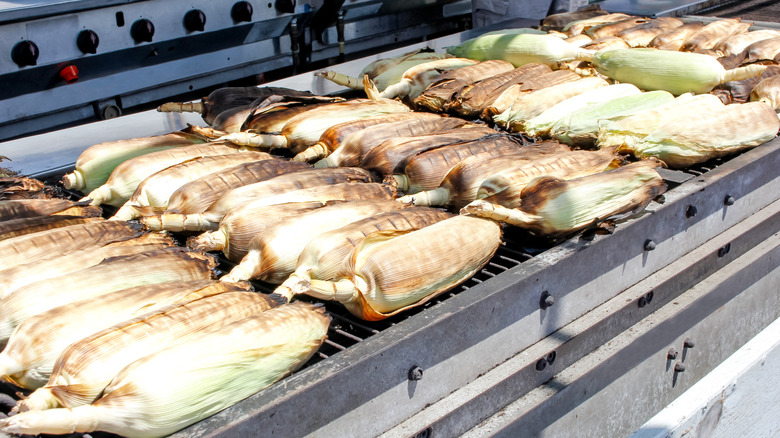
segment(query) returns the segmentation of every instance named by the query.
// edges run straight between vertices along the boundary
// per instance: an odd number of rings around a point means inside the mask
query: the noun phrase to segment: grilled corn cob
[[[3,265],[5,269],[42,258],[77,249],[99,246],[109,243],[128,239],[140,235],[141,227],[136,224],[114,221],[98,221],[90,223],[69,226],[18,237],[0,242],[0,252],[3,256]]]
[[[742,52],[750,45],[756,42],[771,38],[775,38],[780,37],[780,31],[769,29],[763,29],[733,35],[722,40],[713,48],[722,52],[725,56],[736,55]]]
[[[679,51],[682,47],[686,40],[696,33],[704,27],[704,23],[700,22],[687,22],[680,26],[662,33],[653,38],[647,46],[647,47],[672,51]]]
[[[445,58],[447,54],[424,50],[418,50],[401,55],[398,57],[380,59],[368,64],[360,73],[357,77],[352,77],[331,71],[321,72],[316,72],[315,76],[322,77],[345,87],[358,90],[363,90],[363,78],[367,75],[376,85],[379,91],[385,90],[387,87],[400,82],[405,71],[417,65],[428,62]]]
[[[286,123],[290,121],[293,117],[315,108],[332,103],[343,102],[345,99],[337,97],[318,96],[302,100],[288,100],[271,103],[263,107],[255,106],[247,117],[239,131],[248,131],[254,133],[277,133],[281,131]]]
[[[42,181],[32,178],[16,176],[4,176],[0,178],[0,200],[31,199],[46,198],[50,198],[51,195]],[[0,156],[0,161],[8,157]]]
[[[347,262],[345,277],[334,281],[325,281],[313,279],[299,288],[309,295],[321,299],[339,301],[354,315],[366,320],[380,320],[421,304],[465,281],[485,265],[496,251],[501,241],[501,229],[498,222],[477,217],[460,215],[439,222],[416,231],[378,232],[368,235],[353,252]]]
[[[594,39],[589,43],[582,46],[582,49],[587,50],[597,51],[609,49],[629,48],[628,42],[616,36],[607,36]]]
[[[415,112],[409,112],[407,113],[389,114],[350,121],[334,125],[325,130],[317,143],[304,150],[293,157],[293,161],[305,161],[310,162],[326,157],[340,146],[347,136],[363,129],[376,125],[381,125],[393,122],[418,118],[436,118],[437,116],[432,114]]]
[[[780,110],[780,75],[774,75],[759,81],[750,93],[750,101],[760,101],[766,103],[776,111]]]
[[[56,307],[27,319],[13,332],[5,349],[0,354],[0,376],[20,387],[28,389],[36,389],[46,384],[51,374],[53,366],[59,355],[69,345],[97,332],[127,320],[165,306],[227,291],[246,290],[249,284],[241,285],[210,280],[168,282],[124,289],[95,298],[91,298]],[[89,314],[89,319],[77,316]]]
[[[49,309],[78,300],[101,295],[129,287],[179,280],[209,279],[213,276],[212,270],[216,265],[215,260],[211,257],[186,251],[182,248],[165,248],[137,254],[108,259],[97,265],[63,276],[36,282],[14,291],[0,300],[0,343],[4,343],[9,337],[14,328],[26,319]]]
[[[579,9],[575,11],[553,14],[549,15],[542,20],[541,27],[542,30],[561,30],[568,24],[576,21],[608,14],[608,12],[602,10],[598,4],[592,4],[590,5]]]
[[[0,241],[24,235],[36,233],[42,231],[74,225],[98,221],[102,221],[103,217],[86,217],[55,215],[16,219],[0,222]]]
[[[267,228],[252,238],[247,255],[226,275],[220,278],[221,281],[233,282],[253,279],[257,279],[275,284],[283,282],[295,269],[297,259],[308,242],[320,234],[380,213],[408,207],[409,206],[390,200],[373,200],[355,201],[333,204],[294,216]]]
[[[57,198],[48,198],[44,199],[29,199],[7,200],[0,200],[0,222],[5,221],[31,217],[53,215],[60,215],[90,217],[100,216],[102,212],[100,208],[83,205],[86,203],[77,203],[68,200]]]
[[[261,87],[249,86],[247,87],[225,87],[219,88],[213,91],[199,102],[183,103],[173,102],[164,104],[156,109],[161,112],[195,112],[200,113],[207,124],[211,125],[216,117],[221,113],[232,108],[251,104],[259,99],[264,99],[273,96],[311,96],[309,92],[277,87]]]
[[[216,413],[266,387],[302,366],[316,351],[325,339],[330,320],[322,308],[303,303],[294,303],[254,315],[193,340],[145,357],[133,363],[121,371],[104,390],[102,397],[92,404],[69,410],[65,409],[24,413],[4,421],[0,426],[9,433],[65,433],[69,431],[90,432],[98,429],[131,437],[149,437],[164,436]],[[220,354],[203,354],[211,351],[220,351]]]
[[[525,130],[525,122],[537,116],[547,109],[560,102],[593,89],[604,87],[608,85],[606,81],[597,77],[587,77],[576,80],[550,86],[524,94],[518,96],[505,111],[492,118],[494,122],[512,132],[520,132]]]
[[[484,110],[480,116],[483,120],[493,121],[494,116],[503,112],[510,108],[514,101],[522,97],[535,91],[557,85],[576,81],[583,78],[578,74],[568,70],[556,70],[530,79],[524,83],[510,86],[505,90]]]
[[[613,13],[611,14],[601,15],[574,21],[569,23],[563,27],[562,31],[567,35],[571,36],[575,36],[583,33],[592,27],[608,23],[612,23],[631,18],[631,16],[623,13]]]
[[[674,96],[666,91],[657,90],[644,93],[614,98],[605,102],[592,104],[573,112],[553,125],[550,132],[551,136],[561,142],[567,144],[581,146],[593,146],[596,140],[600,123],[610,120],[618,120],[643,110],[654,108],[674,101]]]
[[[345,167],[358,166],[364,155],[387,139],[408,136],[422,135],[439,133],[465,125],[466,121],[458,118],[442,117],[404,120],[365,128],[348,135],[332,153],[314,164],[314,168],[333,167]]]
[[[773,61],[780,51],[780,37],[776,37],[774,38],[770,38],[752,43],[744,49],[745,58],[742,63],[746,64],[768,60]]]
[[[450,217],[452,214],[441,210],[422,207],[414,207],[380,214],[351,223],[345,226],[319,235],[309,242],[300,254],[294,272],[274,291],[290,300],[293,295],[304,291],[300,286],[308,284],[311,279],[328,280],[338,278],[345,261],[353,250],[370,234],[379,231],[410,231],[420,229]]]
[[[372,117],[386,114],[407,112],[411,111],[409,107],[400,102],[388,99],[373,100],[369,99],[355,99],[347,101],[322,105],[304,112],[293,117],[285,124],[280,133],[274,134],[253,134],[245,132],[233,133],[220,138],[237,144],[258,147],[285,148],[296,154],[317,143],[324,131],[334,125],[357,119]]]
[[[141,182],[146,178],[155,173],[172,165],[199,157],[235,153],[239,152],[239,148],[229,143],[211,143],[200,145],[196,145],[150,153],[127,160],[116,167],[106,182],[86,195],[82,200],[89,200],[92,205],[108,204],[119,207],[128,200]]]
[[[517,139],[507,135],[497,134],[472,141],[443,147],[422,153],[410,160],[404,170],[404,174],[392,174],[392,180],[400,190],[408,194],[435,189],[440,186],[451,169],[465,159],[472,156],[483,158],[520,154],[527,158],[535,157],[541,154],[568,151],[568,147],[557,142],[542,142],[527,146],[523,146]]]
[[[200,157],[170,166],[150,175],[140,182],[132,195],[118,210],[110,220],[131,220],[144,215],[150,215],[164,210],[168,205],[170,197],[178,188],[194,179],[205,175],[241,164],[272,159],[271,155],[263,152],[247,151],[248,152]]]
[[[594,67],[601,73],[617,81],[631,83],[645,90],[664,90],[676,95],[688,92],[707,93],[720,83],[761,75],[767,66],[753,65],[727,70],[713,57],[696,53],[676,52],[646,48],[636,48],[635,49],[607,50],[598,52],[591,61]]]
[[[370,151],[361,159],[360,167],[375,172],[384,177],[396,173],[401,173],[412,158],[420,153],[440,147],[477,139],[487,135],[497,133],[493,129],[483,126],[473,126],[469,127],[462,127],[436,134],[399,138],[386,140]]]
[[[672,168],[685,167],[756,146],[773,139],[780,128],[780,120],[773,108],[763,102],[751,102],[740,104],[722,105],[719,99],[707,113],[693,114],[678,114],[676,118],[667,121],[635,144],[621,148],[641,158],[656,157]],[[747,125],[751,129],[743,129]]]
[[[74,171],[63,176],[62,183],[65,188],[88,193],[105,183],[115,168],[122,163],[132,158],[150,153],[183,146],[198,144],[206,142],[206,138],[192,134],[190,128],[180,131],[156,136],[106,142],[91,146],[82,152],[77,159]]]
[[[174,246],[173,240],[169,237],[159,234],[152,234],[148,233],[138,237],[124,241],[99,247],[91,247],[83,249],[77,249],[15,266],[0,271],[0,298],[6,296],[15,290],[35,282],[71,273],[97,264],[108,258],[134,254]]]
[[[372,175],[364,169],[352,168],[335,168],[331,169],[313,169],[285,174],[263,181],[238,187],[227,191],[201,213],[165,214],[158,216],[142,218],[142,223],[149,229],[163,229],[171,231],[200,231],[216,229],[220,220],[232,209],[251,201],[263,198],[274,198],[268,205],[278,203],[321,199],[310,193],[303,199],[301,192],[288,197],[283,196],[291,192],[297,192],[303,189],[352,182],[360,183],[373,181]],[[361,187],[356,190],[365,189],[370,192],[370,187]]]
[[[521,85],[525,82],[552,71],[546,64],[530,63],[506,72],[486,78],[476,83],[468,85],[455,93],[450,101],[445,104],[444,111],[464,117],[477,117],[499,96],[509,87],[517,84]]]
[[[481,61],[492,60],[504,60],[510,62],[516,67],[531,63],[545,64],[555,68],[558,63],[577,59],[582,55],[583,49],[574,46],[561,39],[551,35],[524,33],[517,33],[514,28],[507,31],[491,32],[463,42],[458,45],[445,48],[452,55]]]
[[[591,37],[585,34],[578,34],[580,35],[571,36],[565,39],[565,41],[576,47],[581,47],[588,44],[594,40]]]
[[[614,84],[603,87],[592,89],[563,100],[548,108],[538,115],[526,121],[524,125],[524,131],[531,136],[548,136],[551,128],[559,121],[575,111],[600,102],[604,102],[618,97],[641,94],[641,92],[637,87],[631,84]]]
[[[629,17],[617,21],[595,25],[584,31],[584,33],[588,35],[595,40],[606,37],[615,36],[625,30],[630,29],[640,24],[646,24],[648,20],[642,17]]]
[[[535,234],[553,237],[559,237],[571,234],[617,215],[642,210],[654,198],[665,191],[666,186],[661,177],[655,169],[659,164],[649,159],[612,170],[568,180],[544,175],[531,181],[523,188],[517,208],[508,208],[502,205],[491,203],[483,199],[474,201],[462,209],[462,212],[505,222],[528,230]]]
[[[380,97],[385,98],[394,98],[399,97],[408,102],[411,102],[422,93],[424,89],[436,80],[441,73],[476,64],[478,61],[465,58],[443,58],[443,59],[426,62],[412,67],[406,70],[398,83],[390,85],[381,92]]]
[[[70,345],[59,355],[47,384],[35,391],[18,405],[20,412],[31,410],[42,410],[60,407],[72,408],[90,403],[97,398],[114,376],[126,366],[143,357],[158,351],[169,349],[187,339],[195,339],[229,324],[278,306],[282,301],[279,297],[243,291],[229,291],[195,298],[191,300],[156,309],[92,334]]]
[[[714,48],[719,42],[732,35],[746,32],[752,23],[743,23],[739,17],[732,19],[723,19],[712,22],[704,26],[698,31],[687,39],[679,50],[692,52],[697,50]]]
[[[514,68],[512,64],[506,61],[500,60],[488,60],[479,63],[443,73],[437,79],[424,89],[422,93],[414,99],[414,104],[416,108],[423,108],[433,112],[441,112],[444,106],[452,97],[457,91],[470,84],[501,73],[513,70]]]
[[[654,38],[659,35],[670,30],[675,29],[683,25],[683,21],[675,17],[658,17],[619,32],[616,36],[626,41],[629,47],[647,47]]]

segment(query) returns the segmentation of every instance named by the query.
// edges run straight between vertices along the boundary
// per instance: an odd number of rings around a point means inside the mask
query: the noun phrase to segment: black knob
[[[96,32],[89,30],[83,30],[78,34],[77,39],[77,45],[80,50],[85,53],[95,54],[97,48],[99,44],[99,38]]]
[[[132,37],[136,43],[145,42],[151,42],[154,34],[154,26],[150,20],[146,19],[139,19],[132,24],[130,32]]]
[[[203,31],[205,28],[206,19],[206,15],[202,11],[197,9],[194,9],[187,12],[184,17],[184,25],[187,30],[191,32],[198,31]]]
[[[275,0],[275,7],[279,12],[286,13],[293,13],[295,8],[296,2],[295,0]]]
[[[12,60],[20,67],[36,65],[39,54],[39,50],[37,46],[33,41],[25,40],[16,44],[12,49]]]
[[[253,10],[252,6],[249,2],[245,1],[240,1],[235,3],[232,7],[231,12],[231,16],[234,22],[247,22],[251,21]]]

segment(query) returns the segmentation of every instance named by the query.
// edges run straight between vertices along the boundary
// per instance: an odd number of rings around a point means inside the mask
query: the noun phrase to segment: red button
[[[59,73],[60,77],[67,83],[71,83],[75,82],[78,78],[78,69],[73,65],[68,65],[62,69]]]

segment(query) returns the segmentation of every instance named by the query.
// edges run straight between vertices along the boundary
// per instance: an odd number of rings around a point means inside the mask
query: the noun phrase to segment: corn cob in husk
[[[68,226],[105,220],[101,217],[85,217],[57,215],[52,215],[48,216],[44,216],[16,219],[0,222],[0,241],[10,239],[16,237]]]
[[[324,131],[334,125],[358,119],[378,116],[384,114],[411,112],[409,107],[400,102],[388,99],[373,100],[369,99],[354,99],[347,101],[322,105],[304,112],[293,117],[287,122],[279,133],[255,134],[244,132],[229,134],[220,138],[241,145],[288,149],[292,154],[297,154],[317,143]]]
[[[228,291],[246,290],[250,287],[247,283],[242,285],[209,280],[195,280],[193,281],[175,281],[148,285],[119,290],[99,297],[76,301],[62,306],[56,307],[27,319],[14,330],[5,349],[0,354],[0,377],[20,387],[28,389],[36,389],[46,384],[51,376],[53,367],[58,357],[69,345],[97,332],[162,307]],[[88,319],[77,315],[90,315]]]
[[[302,201],[268,205],[264,202],[249,203],[232,210],[220,221],[216,230],[205,232],[197,236],[188,237],[186,244],[189,249],[196,252],[221,251],[228,260],[239,263],[248,252],[252,238],[269,227],[297,215],[323,207],[330,203],[336,203],[341,201]]]
[[[215,142],[207,144],[176,148],[146,154],[124,161],[115,168],[108,179],[104,184],[89,192],[82,200],[90,200],[91,205],[97,205],[106,204],[119,207],[130,198],[140,183],[146,178],[155,173],[172,165],[200,157],[236,153],[240,151],[238,147],[230,143],[224,142]]]
[[[5,269],[0,271],[0,299],[18,289],[35,282],[68,274],[100,263],[108,258],[134,254],[174,246],[174,242],[170,237],[160,234],[147,233],[135,238],[98,247],[78,248],[61,254],[57,254]]]
[[[736,55],[744,51],[747,47],[756,42],[772,38],[780,37],[780,31],[771,29],[762,29],[733,35],[724,39],[713,48],[722,52],[725,56]]]
[[[624,40],[631,47],[647,47],[654,38],[659,35],[670,30],[675,29],[683,25],[683,21],[675,17],[659,17],[648,20],[646,23],[640,23],[633,27],[623,30],[615,35]]]
[[[732,35],[746,32],[752,25],[752,23],[743,23],[740,18],[733,18],[731,19],[721,19],[710,23],[704,26],[698,31],[687,39],[680,49],[682,51],[687,51],[691,52],[702,49],[712,49],[720,42]]]
[[[263,87],[249,86],[247,87],[222,87],[213,91],[199,102],[189,102],[185,103],[173,102],[164,104],[156,109],[161,112],[195,112],[200,113],[207,124],[211,125],[216,117],[223,112],[230,109],[251,104],[259,99],[264,99],[273,96],[298,96],[302,97],[311,96],[310,92],[278,87]]]
[[[607,36],[594,39],[581,47],[585,50],[598,51],[610,49],[615,49],[626,48],[630,47],[628,43],[624,40],[616,36]]]
[[[480,115],[481,118],[488,121],[493,121],[493,116],[502,113],[511,107],[514,101],[524,96],[532,93],[538,90],[566,83],[578,81],[583,78],[580,75],[569,70],[556,70],[530,79],[522,84],[512,85],[501,93]]]
[[[105,183],[115,168],[129,159],[150,153],[179,147],[205,143],[207,138],[192,134],[190,129],[183,130],[162,135],[106,142],[90,146],[80,154],[76,162],[74,171],[63,176],[62,183],[65,188],[88,193]]]
[[[78,249],[98,246],[139,236],[142,228],[137,224],[114,221],[98,221],[90,223],[69,226],[18,237],[0,242],[0,254],[3,254],[3,265],[5,269],[42,258]]]
[[[220,278],[220,281],[234,282],[255,279],[274,284],[281,284],[295,269],[297,260],[307,243],[322,233],[336,229],[356,221],[381,213],[409,207],[410,206],[392,200],[382,199],[373,199],[336,203],[297,215],[272,225],[253,237],[249,244],[248,254],[229,273]]]
[[[401,173],[412,158],[421,153],[440,147],[478,139],[486,135],[495,134],[495,130],[485,126],[462,127],[436,134],[408,137],[402,137],[386,140],[366,154],[361,160],[359,167],[375,172],[384,177],[396,173]]]
[[[562,62],[578,59],[582,55],[583,49],[571,45],[565,41],[555,36],[543,34],[517,33],[515,29],[504,31],[491,32],[463,42],[458,45],[445,48],[452,56],[474,59],[479,61],[496,60],[504,60],[510,62],[515,68],[530,63],[537,63],[555,67]]]
[[[279,97],[275,96],[253,104],[250,113],[246,118],[240,129],[241,131],[248,130],[256,132],[279,132],[290,119],[301,113],[329,103],[344,102],[344,98],[332,96],[311,96],[287,97]]]
[[[294,162],[283,160],[260,160],[241,164],[199,177],[179,187],[171,194],[165,213],[198,213],[204,211],[223,194],[228,190],[267,180],[285,174],[305,170],[311,170],[311,166],[304,163]]]
[[[308,295],[321,299],[340,301],[353,315],[366,320],[380,320],[422,304],[434,297],[460,284],[482,268],[494,254],[501,242],[501,228],[498,222],[478,217],[459,215],[415,231],[389,231],[372,233],[354,250],[347,262],[346,274],[343,278],[333,281],[313,280],[299,287]]]
[[[361,130],[375,125],[379,125],[406,120],[422,118],[436,118],[437,116],[433,114],[414,112],[389,114],[350,121],[334,125],[325,130],[317,143],[304,150],[293,157],[293,161],[304,161],[311,162],[326,157],[335,150],[339,148],[344,140],[351,134]]]
[[[750,101],[758,101],[766,103],[776,111],[780,110],[780,75],[773,75],[758,82],[751,92],[749,97]]]
[[[525,165],[520,165],[505,172],[488,177],[482,181],[476,191],[476,199],[508,208],[518,208],[522,200],[522,191],[533,179],[544,176],[549,176],[567,180],[602,172],[609,169],[617,167],[618,161],[614,156],[615,147],[597,153],[585,151],[574,151],[570,153],[540,158]]]
[[[443,59],[426,62],[412,67],[406,70],[398,83],[390,85],[380,93],[380,97],[390,99],[399,97],[406,102],[411,102],[418,96],[443,73],[452,70],[476,64],[480,61],[464,58],[443,58]]]
[[[668,104],[654,109],[646,110],[617,121],[604,122],[600,127],[597,142],[599,148],[617,147],[629,149],[634,145],[666,123],[685,114],[705,114],[713,108],[718,108],[723,105],[719,98],[711,94],[694,95],[690,94],[683,94]]]
[[[665,191],[666,186],[662,178],[655,169],[659,163],[649,160],[645,160],[616,169],[568,180],[547,176],[538,177],[530,181],[523,189],[516,207],[512,208],[490,202],[485,199],[476,200],[463,208],[461,212],[500,221],[529,230],[534,234],[552,237],[559,237],[569,235],[617,215],[641,211],[654,198]]]
[[[118,210],[110,219],[115,220],[131,220],[141,216],[163,211],[167,208],[170,197],[181,186],[195,179],[223,169],[246,163],[274,159],[271,155],[263,152],[247,151],[247,152],[199,157],[170,166],[152,174],[140,182],[132,195]]]
[[[481,138],[477,140],[446,146],[422,153],[410,160],[404,170],[404,174],[393,174],[391,182],[395,183],[399,189],[408,195],[424,191],[433,190],[440,186],[449,172],[462,161],[472,156],[481,159],[485,159],[507,155],[521,155],[527,159],[550,153],[568,151],[568,147],[557,142],[542,142],[524,146],[519,140],[507,135],[498,134]]]
[[[441,112],[444,106],[452,97],[457,91],[468,85],[492,76],[509,71],[513,70],[514,66],[510,62],[501,60],[488,60],[479,63],[443,73],[433,82],[429,86],[425,88],[421,94],[414,99],[414,106],[419,109],[424,109],[434,112]]]
[[[203,296],[155,309],[92,334],[68,346],[57,358],[47,384],[33,392],[29,397],[17,404],[20,412],[50,409],[60,407],[72,408],[93,402],[122,368],[143,357],[162,350],[167,350],[190,339],[200,339],[208,333],[232,323],[279,306],[283,301],[280,297],[238,290]],[[201,350],[212,356],[220,356],[213,351]]]
[[[433,134],[457,128],[466,124],[466,120],[453,117],[435,117],[433,118],[404,120],[365,128],[348,135],[330,155],[314,163],[314,168],[335,167],[347,167],[358,166],[362,157],[372,149],[388,139],[406,136]]]
[[[608,14],[608,12],[601,9],[600,5],[596,4],[591,4],[591,5],[581,8],[575,11],[553,14],[549,15],[543,19],[540,26],[541,30],[562,30],[568,24],[577,21]]]
[[[215,117],[210,127],[216,131],[226,133],[235,132],[239,132],[246,121],[248,116],[252,113],[252,105],[251,104],[225,110]]]
[[[642,17],[636,17],[632,16],[632,17],[625,18],[617,21],[595,25],[584,31],[584,33],[588,35],[595,40],[598,39],[611,36],[615,36],[625,30],[630,29],[640,24],[646,24],[649,19]]]
[[[64,199],[56,198],[48,198],[46,199],[32,199],[0,200],[0,222],[24,218],[57,215],[92,217],[100,216],[102,213],[100,207],[88,206],[83,203],[78,203]]]
[[[581,47],[588,44],[594,40],[591,37],[585,34],[578,34],[580,35],[571,36],[563,40],[576,47]]]
[[[546,64],[530,63],[521,66],[507,72],[498,74],[469,85],[456,92],[450,101],[445,104],[443,108],[446,112],[463,117],[472,118],[479,116],[490,104],[508,88],[513,85],[520,84],[539,76],[552,71]]]
[[[493,118],[494,123],[512,132],[521,132],[525,130],[525,123],[556,104],[587,91],[608,86],[608,82],[598,77],[586,77],[580,79],[546,87],[521,95],[514,99],[510,107]]]
[[[453,216],[452,214],[442,210],[420,207],[416,207],[383,213],[351,223],[343,227],[321,234],[310,241],[300,254],[294,272],[274,291],[290,300],[294,294],[298,294],[306,291],[301,286],[307,285],[312,279],[323,280],[332,280],[339,277],[345,261],[353,250],[370,234],[379,231],[411,231],[423,228]]]
[[[672,168],[685,167],[760,145],[774,138],[780,128],[780,120],[773,108],[763,102],[751,102],[740,104],[722,105],[719,100],[717,105],[713,105],[709,112],[696,114],[677,114],[676,118],[671,119],[634,144],[620,149],[641,158],[656,157]],[[747,125],[751,129],[744,129]]]
[[[102,396],[92,404],[75,408],[23,413],[3,422],[0,428],[11,433],[63,433],[67,431],[89,432],[101,430],[131,437],[149,437],[164,436],[216,413],[266,387],[302,366],[317,350],[326,338],[330,319],[321,307],[303,303],[294,303],[253,315],[219,329],[152,354],[132,363],[118,373],[104,390]],[[210,354],[217,350],[221,354]]]
[[[596,53],[591,62],[598,72],[617,81],[631,83],[644,90],[664,90],[676,95],[688,92],[699,93],[707,93],[717,85],[729,81],[744,79],[762,74],[767,66],[753,65],[727,70],[714,58],[698,53],[676,52],[646,48],[607,50]]]
[[[621,13],[610,13],[612,14],[601,15],[574,21],[567,24],[562,30],[566,35],[575,36],[583,33],[592,27],[610,23],[612,23],[631,18],[633,16]]]
[[[550,131],[551,137],[563,143],[583,147],[590,147],[595,144],[600,123],[624,118],[641,111],[654,108],[674,101],[674,96],[666,91],[657,90],[639,94],[620,97],[604,102],[590,105],[569,114],[554,124]]]
[[[618,97],[641,94],[641,90],[631,84],[615,84],[589,90],[561,101],[554,105],[548,108],[538,115],[526,121],[524,125],[524,130],[528,135],[535,136],[548,136],[551,129],[557,122],[575,111],[600,102],[604,102]]]
[[[388,87],[401,81],[405,71],[417,65],[428,62],[445,58],[447,54],[424,50],[418,50],[401,55],[398,57],[380,59],[370,63],[359,73],[357,77],[352,77],[331,71],[321,72],[316,72],[315,75],[329,80],[345,87],[357,90],[363,90],[363,78],[366,76],[374,82],[379,90],[382,91]]]
[[[524,157],[518,154],[510,156],[487,159],[470,158],[463,161],[451,169],[438,188],[405,197],[399,198],[399,201],[409,201],[417,205],[441,205],[456,209],[462,208],[473,200],[493,196],[512,198],[529,181],[535,177],[546,175],[569,179],[605,170],[612,164],[614,157],[614,150],[603,150],[598,152],[576,151]],[[505,202],[496,202],[506,206]]]
[[[0,200],[36,199],[42,199],[51,198],[51,193],[47,189],[42,181],[32,178],[16,176],[2,176],[0,179]],[[8,157],[0,156],[0,161]]]
[[[647,46],[647,47],[672,51],[679,51],[682,47],[686,40],[696,33],[704,27],[704,23],[700,22],[687,22],[680,26],[662,33],[653,38]]]
[[[213,270],[216,266],[216,262],[212,257],[186,251],[182,248],[175,247],[155,250],[143,253],[107,259],[97,265],[66,275],[36,282],[14,291],[0,300],[0,343],[4,343],[8,338],[15,327],[26,319],[49,309],[78,300],[101,295],[129,287],[179,280],[209,279],[214,275]]]
[[[166,213],[159,216],[151,216],[140,219],[144,226],[150,229],[162,229],[170,231],[197,231],[214,230],[218,228],[219,221],[231,210],[244,204],[255,200],[273,198],[269,204],[321,199],[310,193],[303,196],[302,190],[319,187],[325,188],[342,183],[366,183],[375,179],[367,170],[356,168],[334,168],[332,169],[312,169],[284,174],[262,181],[234,188],[226,191],[204,211],[200,213]],[[289,193],[293,193],[290,197],[284,196]]]
[[[744,53],[745,57],[742,64],[746,64],[763,61],[773,61],[774,59],[780,51],[780,37],[774,37],[752,43],[744,49]]]

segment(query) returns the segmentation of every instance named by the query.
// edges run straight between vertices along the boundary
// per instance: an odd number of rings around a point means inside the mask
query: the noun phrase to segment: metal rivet
[[[686,348],[692,348],[696,345],[695,344],[690,338],[685,338],[683,343],[683,347]]]
[[[727,244],[719,249],[717,254],[719,258],[720,257],[723,257],[730,252],[730,243]]]
[[[673,348],[670,348],[667,353],[667,358],[668,360],[672,360],[676,359],[678,355],[677,351]]]
[[[683,363],[679,362],[678,361],[675,365],[674,370],[676,373],[685,371],[685,367]]]
[[[554,305],[555,301],[553,296],[547,291],[543,291],[540,300],[539,304],[541,309],[544,310]]]
[[[688,205],[686,209],[685,214],[687,218],[691,218],[697,215],[697,209],[696,207],[692,205]]]
[[[408,379],[412,381],[418,381],[422,379],[423,375],[423,369],[418,366],[414,366],[409,370],[408,375]]]
[[[727,195],[724,200],[724,204],[727,206],[731,206],[734,205],[735,201],[735,199],[733,196]]]
[[[541,371],[545,369],[547,365],[547,359],[545,358],[540,358],[536,363],[535,368],[537,371]]]
[[[656,244],[653,240],[649,239],[645,241],[644,246],[644,250],[647,251],[651,251],[655,249],[656,249]]]

